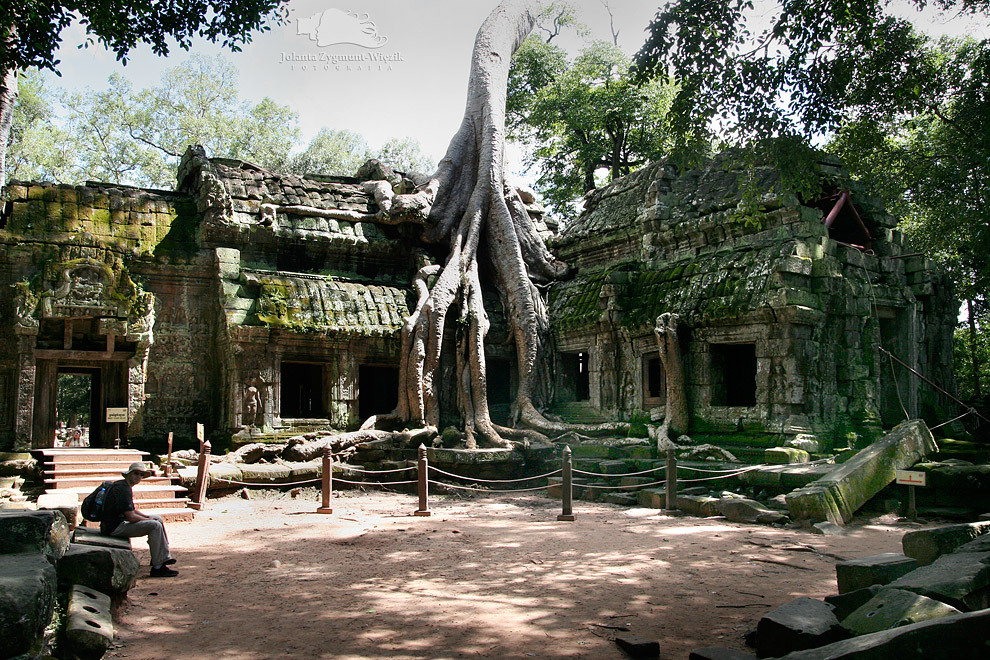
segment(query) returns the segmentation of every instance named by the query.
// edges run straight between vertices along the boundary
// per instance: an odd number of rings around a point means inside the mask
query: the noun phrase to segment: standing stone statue
[[[256,425],[260,418],[261,402],[260,393],[254,385],[250,385],[246,388],[244,397],[242,418],[243,426],[246,428]]]

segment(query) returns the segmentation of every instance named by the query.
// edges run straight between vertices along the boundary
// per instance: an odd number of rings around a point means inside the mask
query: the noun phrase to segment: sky
[[[253,105],[266,96],[297,111],[304,144],[322,128],[347,129],[362,134],[373,147],[380,147],[388,138],[409,136],[420,141],[423,152],[438,161],[459,125],[465,103],[471,52],[475,34],[498,0],[290,0],[288,21],[258,35],[239,53],[230,53],[202,40],[194,42],[193,51],[209,54],[224,52],[240,71],[240,97]],[[50,83],[71,90],[102,89],[111,73],[121,73],[140,88],[157,84],[163,69],[177,65],[189,56],[184,50],[174,50],[167,59],[155,56],[146,46],[133,50],[125,67],[101,47],[78,48],[85,34],[78,24],[65,30],[59,54],[61,78]],[[635,53],[645,40],[645,30],[658,8],[656,0],[609,0],[620,45],[629,54]],[[612,40],[609,14],[601,0],[571,0],[594,39]],[[937,32],[968,33],[988,37],[986,24],[924,16],[916,20]],[[581,46],[576,37],[563,36],[556,42],[575,51]],[[519,153],[510,153],[510,168],[520,174]]]
[[[347,129],[362,134],[374,148],[392,137],[412,137],[420,142],[423,152],[439,161],[460,123],[465,103],[471,54],[475,34],[498,0],[291,0],[288,23],[259,34],[239,53],[225,53],[240,71],[240,97],[254,104],[266,96],[297,111],[304,143],[322,128]],[[117,72],[132,80],[138,89],[158,83],[162,70],[182,62],[188,54],[178,49],[167,58],[158,58],[145,46],[133,52],[126,67],[101,47],[77,48],[84,38],[81,26],[66,29],[59,54],[61,79],[51,79],[52,84],[70,89],[103,88],[110,73]],[[337,34],[317,34],[323,42],[313,41],[306,32],[307,20],[331,8],[362,15],[364,28],[374,34],[368,44],[319,44],[352,36],[346,29]],[[645,40],[645,29],[656,11],[655,3],[612,0],[620,44],[627,52],[635,53]],[[578,0],[574,3],[593,32],[592,38],[611,39],[608,13],[599,0]],[[222,52],[220,48],[201,40],[193,46],[196,51],[209,54]],[[333,61],[357,56],[364,62]],[[318,58],[314,61],[293,61],[298,58]]]

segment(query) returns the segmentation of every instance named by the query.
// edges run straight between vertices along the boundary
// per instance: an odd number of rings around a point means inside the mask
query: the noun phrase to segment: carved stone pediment
[[[41,285],[36,287],[26,282],[16,283],[17,293],[16,301],[17,329],[22,334],[36,334],[40,319],[77,318],[96,318],[100,320],[98,327],[101,334],[114,334],[145,345],[151,345],[154,320],[154,296],[136,286],[125,270],[115,273],[106,263],[90,258],[83,258],[46,267]]]

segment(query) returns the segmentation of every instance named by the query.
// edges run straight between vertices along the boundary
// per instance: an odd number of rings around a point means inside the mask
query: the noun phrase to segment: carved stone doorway
[[[72,359],[47,358],[36,361],[32,441],[32,448],[53,448],[58,415],[56,405],[59,374],[89,375],[91,379],[90,402],[89,446],[96,448],[113,448],[117,435],[117,425],[105,422],[105,411],[107,407],[127,407],[128,364],[126,360],[106,360],[90,362]],[[121,423],[119,431],[122,445],[126,439],[127,425]]]

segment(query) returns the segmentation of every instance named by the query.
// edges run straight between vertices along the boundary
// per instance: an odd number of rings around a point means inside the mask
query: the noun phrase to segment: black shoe
[[[168,566],[173,565],[178,561],[174,558],[172,558],[171,557],[164,562],[163,561],[163,565]]]
[[[172,569],[165,565],[160,566],[162,567],[155,568],[153,567],[150,572],[150,577],[175,577],[180,573],[176,570]]]

